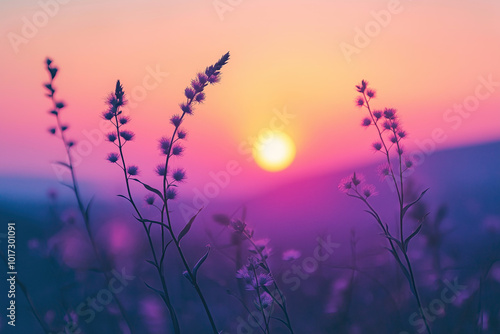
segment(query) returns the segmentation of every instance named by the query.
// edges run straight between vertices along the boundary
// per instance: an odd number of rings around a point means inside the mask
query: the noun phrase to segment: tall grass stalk
[[[373,149],[383,155],[386,163],[378,168],[382,177],[388,177],[394,186],[398,203],[398,233],[396,237],[390,232],[389,225],[384,223],[382,218],[370,202],[370,197],[376,194],[375,187],[364,183],[363,177],[355,173],[341,181],[339,188],[349,196],[357,199],[363,202],[367,209],[365,211],[373,217],[382,230],[390,245],[389,251],[393,256],[409,283],[410,289],[416,300],[421,315],[428,333],[431,334],[429,322],[424,312],[420,295],[416,283],[414,270],[408,254],[408,243],[421,231],[422,223],[410,234],[406,237],[404,229],[404,218],[409,209],[422,198],[428,189],[424,190],[418,197],[408,203],[404,196],[405,190],[405,172],[413,166],[413,162],[408,158],[404,158],[404,148],[401,142],[407,137],[407,133],[403,130],[396,110],[388,107],[383,110],[373,110],[369,102],[376,97],[376,91],[368,87],[368,83],[364,80],[355,88],[360,94],[356,99],[356,105],[361,108],[365,108],[369,116],[364,118],[361,124],[364,127],[372,127],[376,129],[377,140],[372,145]]]
[[[253,230],[248,229],[246,223],[238,219],[231,221],[231,226],[234,230],[242,235],[252,245],[250,252],[254,255],[249,258],[249,263],[238,271],[237,277],[244,279],[247,283],[248,289],[255,290],[257,294],[257,298],[256,302],[259,306],[259,310],[262,311],[265,324],[265,328],[264,333],[270,333],[269,321],[272,319],[276,320],[285,325],[289,332],[292,334],[294,333],[287,307],[286,298],[278,285],[267,260],[269,256],[269,251],[265,242],[255,241],[253,237]],[[270,298],[277,305],[284,315],[284,319],[269,315],[267,318],[263,310],[271,305],[266,306],[269,302],[263,302],[263,296]],[[258,274],[257,269],[263,270],[265,274]],[[271,286],[273,287],[273,292],[268,288]],[[261,294],[260,290],[264,290],[265,294]]]
[[[79,211],[83,219],[85,228],[98,264],[98,269],[102,272],[108,286],[112,277],[109,272],[109,265],[101,255],[96,244],[95,239],[91,230],[89,214],[92,202],[92,199],[85,207],[81,194],[75,171],[75,167],[71,151],[75,144],[75,142],[68,139],[66,133],[69,127],[68,125],[63,125],[60,115],[62,110],[66,107],[65,103],[56,99],[56,89],[54,86],[54,80],[58,72],[58,68],[52,65],[52,59],[46,58],[46,68],[49,74],[50,81],[44,85],[48,92],[46,95],[51,101],[52,107],[50,114],[54,115],[56,120],[56,126],[49,129],[50,133],[54,135],[58,134],[63,144],[66,154],[67,162],[59,161],[56,163],[68,169],[71,176],[71,184],[60,182],[65,186],[71,189],[76,199]],[[115,293],[111,291],[122,316],[132,334],[133,328],[124,307]]]
[[[206,252],[197,262],[194,266],[190,265],[181,246],[181,239],[186,236],[199,212],[195,214],[178,234],[175,232],[168,201],[174,200],[177,195],[176,187],[185,179],[185,173],[183,169],[170,170],[171,159],[182,155],[184,148],[181,143],[186,137],[186,131],[179,128],[187,115],[192,115],[195,105],[203,103],[205,99],[204,89],[209,85],[220,81],[220,71],[229,59],[229,53],[225,53],[214,65],[207,67],[205,71],[198,74],[184,92],[186,101],[180,105],[182,113],[171,117],[170,122],[174,127],[171,137],[162,137],[159,142],[160,151],[165,155],[165,162],[156,168],[157,174],[162,177],[161,191],[133,177],[137,175],[139,170],[137,166],[127,165],[124,157],[123,146],[135,136],[132,132],[120,128],[129,122],[129,118],[123,115],[120,109],[126,102],[122,86],[118,80],[114,93],[108,98],[109,109],[103,113],[104,118],[112,122],[117,132],[108,135],[108,140],[118,147],[119,153],[110,153],[107,160],[120,166],[124,174],[128,196],[122,196],[130,202],[137,215],[136,219],[142,223],[147,235],[154,261],[147,261],[156,268],[162,284],[162,292],[148,285],[152,289],[161,295],[170,312],[174,327],[175,334],[180,332],[179,324],[168,294],[165,277],[163,272],[166,251],[169,245],[173,244],[181,260],[185,270],[183,274],[194,288],[199,297],[209,321],[212,332],[218,334],[214,318],[197,279],[197,272],[209,255],[210,247]],[[146,198],[147,204],[154,206],[159,210],[160,220],[147,219],[140,211],[132,196],[130,185],[131,180],[141,184],[151,193]],[[157,253],[151,235],[152,225],[158,225],[161,230],[161,250]],[[159,208],[154,203],[158,196],[161,201]],[[169,235],[170,240],[166,242]]]

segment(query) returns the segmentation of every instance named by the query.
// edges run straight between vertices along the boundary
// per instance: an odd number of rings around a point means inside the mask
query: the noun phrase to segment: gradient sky
[[[131,127],[138,139],[127,147],[129,160],[139,165],[146,179],[153,178],[153,167],[161,160],[157,148],[157,139],[170,133],[169,116],[177,112],[184,88],[198,71],[214,62],[226,51],[231,51],[231,60],[223,70],[222,83],[207,89],[207,100],[185,124],[189,132],[186,155],[177,165],[187,167],[190,182],[184,191],[203,186],[210,178],[209,173],[225,169],[228,162],[236,160],[242,171],[232,179],[224,194],[251,192],[306,176],[343,168],[377,159],[369,147],[375,137],[359,126],[364,114],[354,106],[355,84],[366,78],[378,92],[375,107],[396,107],[410,136],[407,143],[409,150],[419,149],[417,143],[430,139],[435,128],[442,128],[447,138],[436,146],[440,149],[500,139],[500,49],[500,1],[419,1],[401,0],[385,26],[371,32],[367,45],[355,44],[357,29],[378,28],[372,13],[394,7],[393,1],[336,1],[244,0],[219,14],[214,6],[230,2],[209,0],[167,1],[65,0],[45,22],[41,3],[59,3],[54,0],[15,0],[0,3],[1,58],[0,65],[0,151],[2,155],[0,171],[4,177],[56,177],[49,162],[64,158],[62,145],[46,131],[55,121],[47,112],[51,103],[44,97],[42,85],[48,78],[44,68],[44,57],[51,56],[60,70],[56,82],[59,97],[68,104],[62,117],[70,126],[70,136],[78,141],[87,140],[83,132],[98,129],[106,95],[113,89],[116,79],[120,79],[128,93],[141,84],[152,68],[169,74],[131,110]],[[282,129],[295,140],[297,148],[297,159],[286,171],[275,174],[264,171],[239,150],[270,125],[277,112],[293,115]],[[119,189],[121,180],[117,169],[103,159],[114,148],[108,143],[97,143],[77,167],[81,178],[109,182]],[[477,90],[488,97],[481,100],[467,118],[461,117],[446,121],[443,117],[448,109],[470,100]],[[11,38],[23,36],[23,27],[34,18],[40,27],[14,48]],[[341,50],[342,43],[359,47],[349,62]],[[481,77],[499,82],[490,92],[481,86]]]

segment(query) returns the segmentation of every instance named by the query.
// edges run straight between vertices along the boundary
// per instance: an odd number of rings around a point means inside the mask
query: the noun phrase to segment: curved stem
[[[151,236],[150,231],[143,220],[143,217],[134,200],[131,193],[130,182],[127,172],[126,164],[123,152],[123,145],[121,139],[117,112],[115,115],[115,124],[118,144],[126,186],[129,201],[132,205],[135,211],[140,219],[147,236],[149,244],[153,257],[154,262],[162,285],[163,293],[161,296],[162,299],[166,305],[170,315],[172,322],[173,327],[176,334],[180,334],[180,328],[177,316],[174,309],[170,299],[164,275],[163,275],[161,262],[159,263]]]
[[[88,206],[85,210],[81,196],[73,162],[73,158],[71,154],[69,142],[66,138],[65,131],[62,126],[59,114],[60,110],[57,106],[55,99],[55,89],[50,97],[54,108],[57,112],[56,117],[57,126],[65,149],[68,160],[67,168],[69,169],[71,176],[73,186],[72,189],[77,201],[78,208],[83,218],[86,231],[97,260],[102,268],[101,268],[107,284],[109,285],[110,281],[109,274],[106,273],[107,269],[101,257],[90,227],[90,221],[88,213]],[[115,301],[131,333],[134,333],[129,317],[128,317],[122,304],[113,291],[112,293]],[[53,79],[51,79],[50,84],[53,85]]]

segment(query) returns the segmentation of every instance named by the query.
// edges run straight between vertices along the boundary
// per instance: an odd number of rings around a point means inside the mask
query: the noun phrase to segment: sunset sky
[[[93,140],[90,151],[76,167],[81,179],[108,182],[118,189],[122,183],[117,168],[104,160],[114,147],[100,139],[100,125],[106,97],[120,78],[132,104],[130,128],[138,138],[127,147],[128,160],[139,165],[146,180],[154,179],[153,169],[162,159],[157,148],[157,139],[172,132],[169,116],[178,112],[184,89],[198,72],[230,50],[232,58],[224,68],[220,84],[206,88],[207,100],[184,125],[189,133],[186,155],[176,164],[187,168],[189,182],[184,191],[203,185],[233,160],[240,168],[225,191],[227,195],[258,191],[301,178],[346,168],[378,159],[370,149],[374,133],[359,126],[364,114],[354,104],[354,85],[365,78],[378,91],[375,108],[393,107],[398,109],[404,126],[410,135],[406,143],[409,151],[419,150],[419,143],[430,141],[436,129],[442,129],[437,149],[500,140],[500,128],[500,4],[497,0],[465,1],[421,1],[241,0],[142,1],[90,0],[17,0],[0,3],[1,58],[0,67],[0,151],[2,155],[0,170],[3,177],[40,177],[57,179],[50,162],[64,158],[63,145],[46,131],[55,121],[48,113],[50,102],[44,95],[43,85],[48,79],[43,60],[49,55],[60,70],[55,82],[59,98],[68,104],[61,118],[70,125],[69,136],[79,142]],[[271,173],[258,167],[249,153],[255,137],[274,123],[296,143],[296,159],[283,172]],[[456,105],[466,111],[461,114],[452,110]]]

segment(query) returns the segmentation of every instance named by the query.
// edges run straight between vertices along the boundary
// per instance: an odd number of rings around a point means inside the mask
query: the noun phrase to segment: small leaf
[[[415,204],[419,201],[430,188],[426,188],[428,189],[424,190],[416,200],[408,204],[403,208],[402,215],[404,217],[407,211]]]
[[[126,199],[127,201],[131,202],[129,198],[123,195],[120,194],[116,196]]]
[[[70,165],[67,163],[61,161],[57,161],[53,163],[69,168],[67,169],[72,169],[71,165]]]
[[[163,196],[161,192],[157,189],[146,184],[137,179],[133,178],[130,178],[133,180],[137,182],[142,184],[146,189],[154,193],[160,197],[163,201]]]
[[[164,298],[164,292],[149,285],[148,283],[144,282],[145,285],[150,289],[157,293]]]
[[[192,285],[194,285],[194,283],[189,274],[187,271],[184,271],[183,274],[184,277],[189,280]]]
[[[67,187],[73,191],[74,191],[74,187],[71,185],[64,182],[60,182],[60,184],[66,187]]]
[[[141,222],[151,223],[153,224],[157,224],[162,226],[168,229],[170,229],[169,226],[164,223],[161,222],[148,219],[141,219],[134,216],[135,219]]]
[[[94,195],[90,200],[88,204],[87,205],[85,212],[85,216],[86,216],[88,220],[89,216],[89,212],[92,204],[94,200]]]
[[[208,256],[210,252],[210,246],[206,246],[208,247],[208,249],[204,256],[197,262],[193,268],[193,278],[196,282],[196,279],[197,273],[201,265],[204,263]]]
[[[155,262],[154,262],[150,260],[146,260],[146,262],[152,265],[157,268],[158,268],[158,267]]]
[[[51,68],[49,67],[48,69],[51,75],[51,78],[54,79],[57,73],[58,69],[58,68],[55,67]]]
[[[173,239],[169,241],[165,246],[163,250],[163,253],[164,255],[168,247],[173,241]]]
[[[378,220],[377,216],[373,213],[373,212],[368,210],[363,210],[368,213],[375,218],[375,220],[379,221]]]
[[[200,212],[203,208],[200,208],[199,210],[189,221],[180,233],[179,232],[178,241],[180,242],[183,237],[188,233],[195,219]]]
[[[404,250],[403,246],[400,241],[401,240],[399,240],[395,238],[390,235],[383,234],[387,237],[386,238],[390,239],[395,242],[396,242],[399,247],[403,252]]]
[[[408,248],[409,241],[418,234],[421,229],[423,225],[424,224],[420,224],[414,232],[412,233],[405,239],[404,244],[404,251],[406,252]]]

